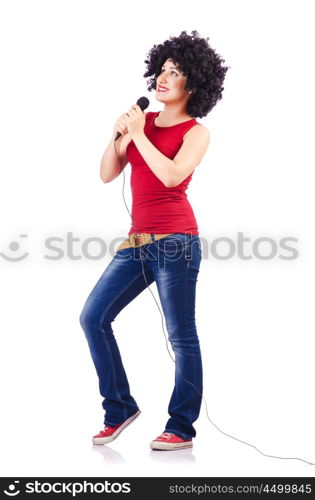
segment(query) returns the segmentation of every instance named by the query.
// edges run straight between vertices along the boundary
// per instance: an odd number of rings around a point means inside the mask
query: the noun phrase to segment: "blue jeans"
[[[104,425],[116,426],[134,414],[139,408],[131,393],[119,350],[112,329],[112,323],[121,310],[155,280],[166,324],[168,338],[175,356],[175,383],[168,407],[169,418],[163,432],[171,432],[186,440],[196,436],[196,431],[193,426],[199,415],[202,397],[202,363],[200,347],[195,324],[195,303],[197,278],[202,257],[202,252],[199,236],[186,233],[175,233],[150,243],[137,247],[120,249],[115,255],[88,296],[80,316],[80,323],[84,331],[99,380],[100,393],[104,398],[102,405],[105,412]],[[143,275],[142,264],[145,272],[146,280]],[[159,323],[159,313],[155,319]]]

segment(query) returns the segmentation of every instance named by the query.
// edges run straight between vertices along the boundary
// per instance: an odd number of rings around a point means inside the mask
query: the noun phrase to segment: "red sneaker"
[[[185,440],[176,435],[168,432],[164,432],[149,444],[151,448],[157,450],[170,450],[187,448],[192,447],[192,439]]]
[[[124,429],[136,418],[140,415],[141,411],[139,409],[136,413],[120,424],[116,426],[112,427],[106,425],[104,426],[104,430],[101,431],[92,438],[93,444],[106,444],[114,440],[122,431]]]

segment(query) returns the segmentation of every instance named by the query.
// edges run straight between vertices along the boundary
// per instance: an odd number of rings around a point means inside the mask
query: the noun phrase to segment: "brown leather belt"
[[[175,233],[160,234],[152,233],[131,233],[128,238],[122,242],[116,250],[116,252],[117,252],[122,249],[127,248],[134,247],[132,248],[138,247],[145,244],[153,243],[153,241],[157,240]],[[154,238],[153,240],[152,236],[153,234]]]

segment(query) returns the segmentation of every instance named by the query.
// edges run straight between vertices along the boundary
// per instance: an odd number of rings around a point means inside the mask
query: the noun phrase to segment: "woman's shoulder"
[[[210,140],[210,134],[211,136],[209,129],[205,125],[201,123],[196,120],[196,123],[193,123],[191,127],[189,129],[185,134],[183,138],[184,140],[188,137],[196,138],[198,137],[202,138]]]

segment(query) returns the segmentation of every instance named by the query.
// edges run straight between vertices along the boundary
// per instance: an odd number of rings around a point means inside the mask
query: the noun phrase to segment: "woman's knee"
[[[100,328],[104,329],[110,326],[112,319],[110,314],[110,310],[103,303],[102,307],[97,307],[93,306],[93,302],[91,303],[86,303],[81,312],[79,317],[79,321],[81,326],[85,332],[92,330],[99,330]]]
[[[82,328],[85,330],[89,323],[89,315],[88,315],[85,307],[84,307],[81,312],[79,317],[79,321]]]
[[[80,314],[79,319],[80,324],[83,329],[83,330],[87,331],[89,328],[98,323],[98,317],[97,310],[90,304],[86,303],[83,308]]]

